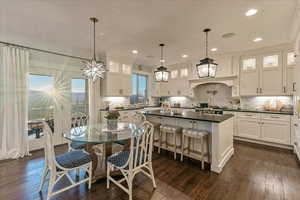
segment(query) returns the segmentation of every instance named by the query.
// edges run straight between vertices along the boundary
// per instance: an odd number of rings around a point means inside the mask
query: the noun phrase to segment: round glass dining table
[[[143,132],[137,130],[137,125],[133,123],[128,123],[118,122],[116,129],[109,129],[106,123],[102,123],[91,125],[75,127],[71,129],[68,133],[64,134],[64,137],[69,140],[75,142],[81,142],[86,143],[85,151],[89,153],[92,159],[93,173],[93,180],[94,182],[99,179],[106,178],[106,163],[104,168],[100,169],[100,173],[98,173],[99,169],[97,169],[99,160],[99,153],[96,152],[96,148],[93,146],[101,144],[103,147],[101,153],[102,158],[106,158],[112,155],[113,149],[113,143],[119,141],[126,141],[122,149],[128,149],[130,145],[130,139],[137,136]]]

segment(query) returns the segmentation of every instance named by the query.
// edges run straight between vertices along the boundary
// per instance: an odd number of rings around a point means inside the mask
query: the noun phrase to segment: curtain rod
[[[91,59],[84,58],[82,57],[69,55],[57,52],[51,51],[35,48],[30,47],[17,44],[1,41],[0,42],[1,43],[7,45],[15,46],[17,47],[29,49],[35,51],[37,51],[45,53],[57,55],[61,56],[66,57],[77,59],[89,61]]]

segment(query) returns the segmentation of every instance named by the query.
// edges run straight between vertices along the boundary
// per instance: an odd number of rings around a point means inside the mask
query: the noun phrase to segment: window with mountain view
[[[135,73],[132,73],[132,94],[130,98],[130,103],[132,104],[143,103],[143,104],[147,103],[147,98],[148,98],[147,94],[148,88],[148,77],[147,75],[143,75]]]
[[[30,74],[28,81],[28,89],[29,87],[28,96],[28,121],[29,119],[28,127],[29,131],[28,132],[30,140],[34,138],[39,138],[42,133],[41,123],[38,121],[42,119],[49,120],[52,124],[54,128],[54,92],[55,94],[54,87],[54,77],[50,76],[42,75],[36,75]]]
[[[88,104],[87,91],[86,79],[74,78],[71,82],[71,92],[72,106],[71,110],[72,116],[79,115],[87,114],[88,112]]]

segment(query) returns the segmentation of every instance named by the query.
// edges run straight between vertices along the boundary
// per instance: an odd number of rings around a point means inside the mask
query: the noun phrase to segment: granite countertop
[[[237,109],[221,108],[223,109],[219,109],[224,111],[239,112],[246,112],[259,113],[274,114],[292,115],[293,115],[293,112],[277,111],[271,111],[257,110],[241,109]]]
[[[231,114],[218,115],[206,114],[202,114],[198,112],[189,111],[185,111],[180,115],[176,115],[169,113],[163,113],[159,111],[155,110],[153,111],[148,111],[143,114],[151,116],[157,116],[175,118],[184,119],[200,121],[205,121],[209,122],[218,123],[222,122],[228,119],[233,117],[233,115]]]
[[[240,109],[223,108],[219,108],[214,110],[219,110],[235,112],[247,112],[258,113],[275,114],[292,115],[293,115],[293,112],[277,111],[270,111],[258,110]],[[159,106],[153,105],[147,105],[145,106],[127,107],[125,107],[121,109],[112,109],[114,110],[121,111],[134,110],[138,110],[148,108],[160,108]],[[180,107],[180,109],[194,109],[197,107]],[[108,111],[105,109],[100,109],[100,111]],[[174,108],[176,107],[172,107],[170,108]]]

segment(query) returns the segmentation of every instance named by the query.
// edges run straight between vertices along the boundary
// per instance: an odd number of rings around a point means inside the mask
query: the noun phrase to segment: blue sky
[[[31,90],[35,90],[42,91],[49,90],[53,89],[54,81],[54,77],[50,76],[38,75],[29,75],[29,89]],[[72,92],[85,92],[85,79],[72,79],[71,85],[72,89]]]

